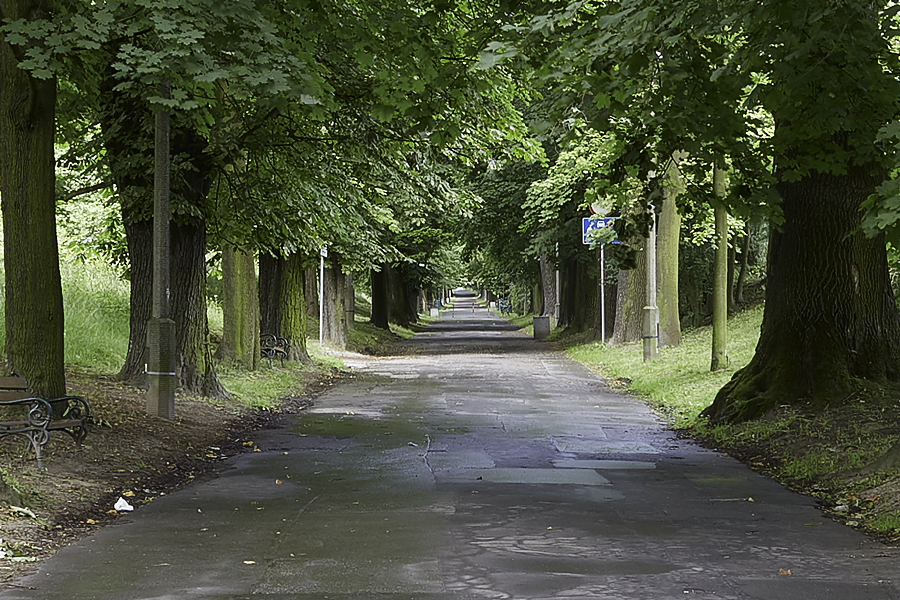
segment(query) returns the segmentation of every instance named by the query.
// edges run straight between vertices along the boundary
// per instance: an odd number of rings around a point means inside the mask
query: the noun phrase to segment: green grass
[[[874,530],[883,532],[890,531],[900,530],[900,513],[894,512],[884,513],[878,515],[869,522],[869,526]]]
[[[105,372],[115,372],[121,367],[127,351],[129,332],[129,303],[130,285],[120,277],[118,273],[105,264],[96,261],[85,263],[75,261],[64,265],[61,270],[65,320],[65,362],[70,365],[77,365],[81,368]]]
[[[64,343],[64,359],[67,364],[83,370],[104,373],[116,372],[122,366],[127,350],[129,331],[129,283],[121,278],[116,270],[99,261],[80,261],[63,252],[60,257],[65,326]],[[0,348],[5,342],[5,329],[0,326]],[[2,318],[4,294],[0,294],[0,318]]]
[[[648,362],[643,362],[643,347],[639,343],[616,346],[604,346],[598,342],[571,346],[567,350],[570,356],[608,379],[628,381],[630,390],[657,405],[662,412],[670,416],[676,428],[689,427],[696,423],[700,411],[711,403],[719,389],[731,378],[735,371],[747,364],[752,357],[758,339],[762,313],[762,306],[739,313],[728,321],[728,345],[729,365],[727,369],[710,373],[712,334],[711,328],[707,327],[685,332],[680,346],[661,348],[657,358]]]
[[[217,367],[220,380],[228,391],[234,401],[251,408],[275,408],[279,399],[301,393],[308,388],[310,381],[321,368],[312,366],[305,367],[294,363],[286,363],[286,368],[277,367],[271,370],[266,362],[259,370],[253,371],[240,370],[222,366]]]

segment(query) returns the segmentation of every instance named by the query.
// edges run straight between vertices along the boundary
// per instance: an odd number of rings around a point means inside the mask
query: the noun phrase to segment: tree
[[[29,390],[37,396],[58,397],[65,394],[64,350],[63,339],[64,322],[55,217],[54,135],[57,88],[56,79],[48,74],[39,77],[22,68],[30,55],[23,46],[11,44],[7,36],[0,43],[0,195],[2,199],[5,273],[6,370],[18,372],[28,380]],[[9,21],[39,22],[51,17],[56,4],[49,0],[3,0],[0,4],[0,17]]]
[[[679,170],[678,157],[674,156],[668,163],[660,210],[657,219],[658,223],[656,244],[657,256],[657,304],[659,308],[659,346],[678,346],[681,342],[681,336],[678,283],[679,273],[679,244],[681,236],[681,217],[676,203],[678,195],[684,190],[684,184]]]
[[[311,360],[307,352],[306,331],[307,318],[305,296],[305,269],[307,258],[297,253],[285,258],[262,254],[259,261],[259,299],[261,319],[260,329],[262,333],[269,333],[289,340],[288,360],[309,364]]]
[[[862,205],[886,178],[886,163],[878,130],[896,118],[899,84],[894,75],[896,58],[887,40],[897,8],[884,2],[868,4],[846,1],[797,6],[773,0],[750,3],[690,1],[626,0],[611,3],[581,2],[530,23],[534,47],[552,47],[551,56],[541,55],[541,70],[562,73],[560,80],[588,90],[597,103],[616,115],[639,105],[642,127],[652,127],[659,152],[675,145],[703,165],[725,155],[731,159],[736,179],[729,201],[733,206],[768,204],[776,223],[769,254],[766,308],[755,358],[727,384],[704,414],[715,421],[751,419],[778,405],[809,401],[822,404],[845,399],[857,378],[886,383],[900,379],[900,320],[890,292],[883,236],[866,237],[859,229]],[[771,131],[742,105],[761,109],[771,115],[776,126]]]
[[[252,254],[227,246],[222,253],[222,267],[223,291],[222,295],[223,315],[223,338],[216,355],[217,360],[227,359],[249,370],[256,370],[260,365],[259,297],[256,273],[256,257]]]

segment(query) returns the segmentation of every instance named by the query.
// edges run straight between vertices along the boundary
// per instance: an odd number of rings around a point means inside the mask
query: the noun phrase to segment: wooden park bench
[[[50,431],[63,431],[72,437],[75,442],[79,452],[88,432],[87,422],[90,417],[90,409],[86,400],[77,396],[65,396],[48,400],[34,397],[29,394],[26,380],[19,376],[0,377],[0,438],[11,435],[20,435],[26,438],[34,451],[39,469],[43,469],[42,458],[42,450],[49,440]]]
[[[260,348],[262,357],[268,359],[270,368],[273,368],[273,359],[278,358],[281,362],[281,366],[284,367],[284,361],[288,356],[289,346],[289,342],[286,338],[279,337],[273,334],[261,334],[260,339]]]

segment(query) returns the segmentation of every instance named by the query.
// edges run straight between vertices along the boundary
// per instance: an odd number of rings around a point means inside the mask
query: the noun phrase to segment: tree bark
[[[884,237],[867,238],[857,230],[861,214],[858,207],[883,179],[883,173],[871,165],[851,165],[845,175],[812,173],[796,182],[779,184],[785,222],[771,237],[767,274],[766,302],[760,337],[754,357],[717,395],[712,405],[702,413],[713,421],[740,421],[754,418],[777,406],[806,402],[822,405],[841,400],[851,392],[854,377],[879,382],[900,380],[900,316],[891,293]]]
[[[676,205],[677,196],[683,191],[684,184],[674,159],[670,163],[666,175],[666,184],[663,190],[663,199],[658,218],[656,246],[657,250],[657,306],[659,310],[659,346],[680,346],[681,338],[679,302],[679,249],[681,225],[681,218]]]
[[[56,87],[56,79],[36,80],[19,67],[19,57],[9,44],[0,41],[0,196],[2,200],[5,278],[6,371],[17,371],[28,380],[29,389],[36,395],[51,398],[65,395],[64,340],[64,318],[55,216],[55,158],[54,154]],[[0,15],[7,20],[49,18],[53,3],[46,0],[1,0]]]
[[[594,318],[593,313],[596,301],[596,291],[597,281],[594,273],[592,273],[593,267],[573,257],[563,259],[560,268],[561,289],[560,294],[560,326],[564,327],[570,332],[581,332],[590,329],[593,325]]]
[[[261,320],[261,333],[270,333],[287,339],[290,343],[288,360],[308,364],[312,362],[308,353],[306,339],[306,291],[305,262],[302,256],[294,255],[286,259],[265,254],[260,256],[259,297]]]
[[[556,270],[555,266],[546,254],[542,253],[539,260],[541,285],[543,292],[543,305],[541,309],[541,316],[553,316],[558,319],[559,315],[556,314],[557,297],[556,282]]]
[[[347,333],[345,304],[346,300],[345,279],[340,263],[339,258],[335,252],[329,256],[330,268],[325,269],[324,283],[323,340],[339,348],[347,348]]]
[[[389,303],[388,296],[387,265],[383,264],[379,270],[372,269],[370,278],[372,290],[371,291],[372,308],[371,315],[371,323],[375,326],[385,330],[389,330],[389,322],[388,307]]]
[[[309,266],[305,269],[305,278],[304,287],[305,295],[304,299],[305,305],[305,313],[308,319],[318,320],[319,312],[319,283],[318,278],[319,274],[318,261],[316,264]]]
[[[306,259],[302,255],[294,254],[285,260],[280,288],[280,303],[281,324],[280,328],[281,336],[286,338],[290,341],[289,360],[307,364],[312,363],[307,350],[307,320],[305,295],[307,295],[306,288]]]
[[[176,325],[176,374],[185,390],[212,398],[226,398],[227,393],[218,378],[213,361],[209,338],[206,293],[206,233],[204,220],[196,219],[186,224],[172,224],[171,231],[171,300],[172,316]]]
[[[260,366],[259,296],[257,291],[256,262],[254,254],[242,251],[227,244],[223,249],[222,260],[223,286],[222,308],[223,312],[223,338],[216,355],[218,360],[229,360],[249,370],[255,370]]]
[[[146,365],[148,358],[147,338],[148,334],[148,323],[152,310],[152,279],[148,274],[152,274],[152,254],[153,220],[133,221],[129,209],[122,205],[122,217],[126,235],[131,274],[130,279],[130,319],[128,348],[124,362],[116,378],[136,387],[147,387]]]
[[[281,329],[280,324],[280,308],[279,304],[282,274],[284,264],[283,260],[266,253],[261,253],[259,260],[259,281],[258,285],[260,316],[260,334],[272,334],[278,336]]]
[[[356,303],[354,277],[352,273],[347,273],[345,276],[345,316],[346,326],[348,330],[353,329],[355,326]]]
[[[610,344],[620,344],[640,341],[642,337],[643,313],[646,297],[647,260],[646,245],[647,239],[639,239],[636,257],[637,261],[634,269],[619,272],[617,290],[615,314],[615,325]]]

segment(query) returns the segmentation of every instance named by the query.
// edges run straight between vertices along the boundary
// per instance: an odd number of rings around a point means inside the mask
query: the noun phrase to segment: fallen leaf
[[[792,575],[791,570],[779,569],[779,575]]]
[[[243,561],[243,563],[247,565],[251,565],[256,564],[256,561],[248,560]]]
[[[88,524],[97,524],[97,521],[93,519],[87,519],[85,522]]]
[[[135,495],[135,493],[134,492],[129,490],[130,491],[123,492],[122,496],[127,497],[134,497]]]
[[[276,479],[275,482],[276,485],[281,485],[282,483],[283,482],[279,479]]]

